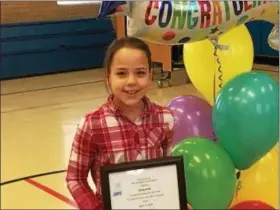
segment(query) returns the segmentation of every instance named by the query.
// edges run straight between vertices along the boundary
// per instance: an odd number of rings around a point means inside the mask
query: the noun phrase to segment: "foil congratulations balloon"
[[[278,1],[116,1],[103,1],[99,13],[99,18],[122,14],[127,16],[127,35],[136,37],[154,43],[168,45],[176,45],[216,37],[229,30],[247,22],[257,20],[263,20],[268,21],[274,24],[278,23]]]

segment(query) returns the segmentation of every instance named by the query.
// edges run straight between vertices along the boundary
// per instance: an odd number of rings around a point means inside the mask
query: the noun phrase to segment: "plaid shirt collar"
[[[147,96],[144,96],[142,99],[144,103],[144,107],[145,107],[143,111],[140,116],[141,117],[143,117],[147,116],[153,112],[153,105]],[[121,115],[121,113],[118,106],[113,102],[114,95],[112,94],[108,96],[107,103],[112,112],[117,115]]]

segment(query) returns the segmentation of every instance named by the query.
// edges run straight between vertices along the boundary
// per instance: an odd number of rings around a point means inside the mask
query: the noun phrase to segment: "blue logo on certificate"
[[[114,189],[113,194],[114,198],[116,196],[121,196],[122,194],[121,183],[119,182],[117,183],[115,183],[115,188],[114,186],[115,191]]]

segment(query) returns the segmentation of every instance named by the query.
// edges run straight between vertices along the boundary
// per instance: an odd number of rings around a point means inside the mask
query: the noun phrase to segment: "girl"
[[[174,121],[171,111],[166,108],[151,102],[146,95],[152,83],[151,54],[147,45],[139,39],[130,37],[125,37],[115,41],[110,45],[105,58],[105,73],[107,86],[111,93],[108,98],[106,103],[96,110],[85,115],[79,125],[73,143],[66,178],[68,188],[70,192],[80,209],[90,209],[99,210],[103,209],[102,201],[100,177],[100,167],[105,164],[114,164],[129,161],[158,158],[170,155]],[[87,182],[87,178],[89,171],[97,190],[95,194]]]

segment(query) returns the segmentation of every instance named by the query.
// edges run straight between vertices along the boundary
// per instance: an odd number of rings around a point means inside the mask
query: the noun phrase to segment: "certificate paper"
[[[177,178],[177,170],[176,165],[169,165],[160,167],[150,168],[138,169],[127,171],[116,172],[109,174],[110,192],[111,205],[112,209],[175,209],[179,210],[180,208],[178,179]]]

